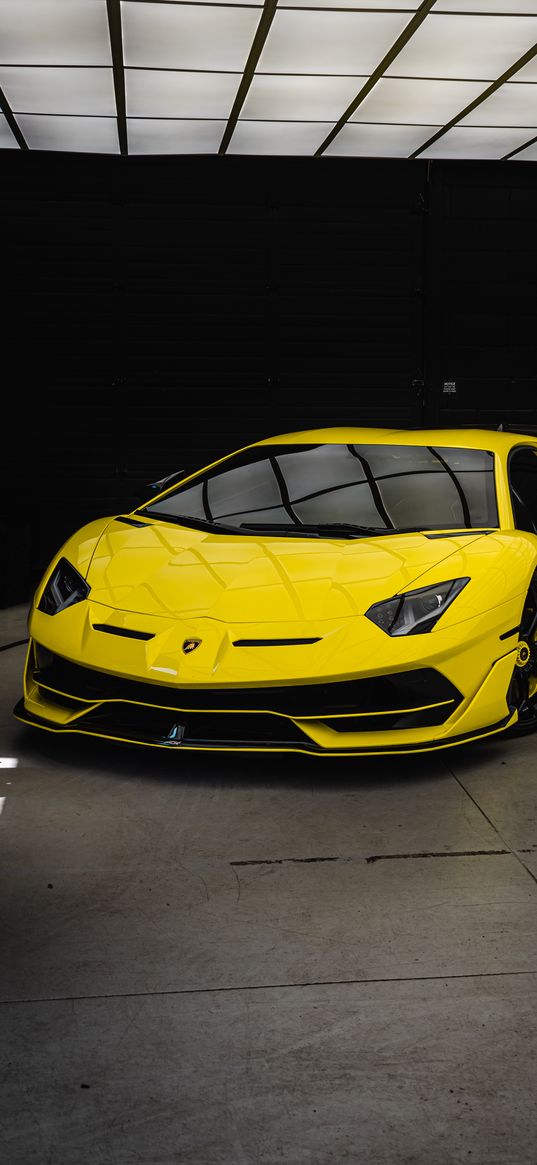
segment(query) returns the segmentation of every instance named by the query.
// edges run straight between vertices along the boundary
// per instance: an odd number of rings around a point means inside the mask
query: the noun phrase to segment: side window
[[[530,449],[522,449],[515,452],[511,457],[509,465],[509,475],[512,501],[516,527],[532,533],[537,533],[537,453]]]

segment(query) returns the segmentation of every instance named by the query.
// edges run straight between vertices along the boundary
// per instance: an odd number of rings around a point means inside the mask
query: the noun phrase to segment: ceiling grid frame
[[[537,158],[537,104],[529,86],[537,86],[537,40],[497,76],[485,68],[487,56],[503,65],[508,49],[537,28],[537,0],[496,0],[470,0],[276,0],[91,0],[78,0],[0,0],[0,40],[3,20],[7,19],[6,51],[0,53],[0,102],[6,145],[9,132],[20,149],[52,149],[129,154],[129,134],[139,123],[139,153],[155,153],[149,142],[154,122],[157,152],[175,154],[231,154],[433,158],[465,157],[503,160]],[[435,34],[436,17],[442,30],[452,21],[451,40],[462,20],[468,18],[475,44],[478,26],[486,30],[486,51],[477,53],[477,77],[438,72],[443,50],[442,43],[417,71],[416,59]],[[179,29],[177,64],[173,53],[174,37],[167,37],[168,62],[130,60],[125,50],[124,14],[137,10],[152,34],[152,10],[160,14],[169,9],[172,28]],[[378,64],[369,74],[322,70],[322,28],[327,28],[327,65],[352,64],[353,37],[359,49],[371,29],[372,47],[381,47],[392,24],[375,19],[390,14],[409,18]],[[279,53],[283,64],[291,60],[292,71],[279,70],[272,51],[262,67],[276,17],[288,13],[292,23],[278,24],[279,44],[287,28],[307,45],[309,14],[315,14],[316,52]],[[70,81],[54,82],[52,73],[70,69],[76,85],[76,69],[106,69],[113,80],[115,114],[98,100],[104,81],[81,84],[76,109],[67,111],[66,93]],[[162,85],[161,112],[144,112],[143,102],[129,111],[128,75],[153,74],[144,89],[147,94],[153,81]],[[216,97],[199,117],[199,107],[189,75],[214,75]],[[158,82],[158,74],[182,74],[184,79],[167,114],[165,86]],[[343,81],[356,78],[361,87],[336,121],[338,95],[349,98]],[[238,28],[240,49],[223,53],[219,69],[219,30],[225,28],[229,43]],[[506,99],[492,104],[483,120],[466,120],[506,85]],[[400,117],[396,81],[407,81],[410,96]],[[438,115],[451,113],[455,97],[471,97],[477,95],[444,123]],[[218,99],[218,76],[227,76],[226,97]],[[214,31],[212,47],[204,53],[195,48]],[[103,126],[116,122],[118,149]],[[440,99],[442,81],[453,88],[448,100]],[[499,21],[506,22],[506,47],[499,33]],[[230,110],[231,81],[236,76],[237,86]],[[187,65],[181,59],[183,39],[187,41]],[[297,70],[312,61],[316,71]],[[25,91],[33,100],[20,104]],[[375,61],[370,47],[368,69]],[[415,132],[424,129],[421,145]],[[423,99],[423,118],[416,118]],[[105,53],[104,28],[109,42]]]

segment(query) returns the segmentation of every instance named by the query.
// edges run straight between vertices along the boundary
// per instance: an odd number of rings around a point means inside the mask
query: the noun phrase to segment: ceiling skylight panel
[[[480,128],[455,126],[419,156],[423,158],[468,159],[499,159],[528,140],[528,130],[491,127]],[[428,140],[426,135],[423,140]]]
[[[97,65],[111,65],[111,56],[106,5],[105,0],[0,0],[0,62],[6,64]]]
[[[413,76],[494,81],[537,41],[537,16],[516,18],[489,16],[469,16],[441,15],[432,11],[386,72],[388,76]]]
[[[237,73],[224,73],[182,72],[127,69],[125,73],[126,85],[127,115],[131,117],[182,118],[196,118],[227,119],[243,74]]]
[[[480,95],[487,86],[485,81],[476,82],[382,78],[353,114],[350,122],[374,122],[428,124],[443,125]]]
[[[56,116],[24,115],[16,117],[30,149],[58,151],[69,151],[85,153],[108,153],[115,154],[119,152],[116,118],[81,117],[73,116]]]
[[[537,142],[535,142],[514,156],[513,161],[524,160],[537,161]]]
[[[261,8],[231,7],[220,5],[152,3],[123,0],[122,9],[124,53],[125,65],[190,70],[243,71],[261,15]]]
[[[367,78],[351,77],[258,75],[252,81],[241,116],[246,119],[256,119],[268,121],[282,120],[309,121],[337,121],[353,99]]]
[[[537,86],[530,84],[513,84],[507,83],[503,85],[460,122],[461,125],[486,126],[537,126]]]
[[[55,114],[77,114],[101,116],[116,116],[112,68],[70,68],[64,67],[28,68],[0,66],[0,84],[13,111],[20,112]]]
[[[426,140],[439,126],[423,125],[412,126],[402,125],[357,124],[348,122],[343,128],[326,150],[326,155],[377,157],[407,157]]]
[[[134,119],[127,120],[129,150],[129,154],[217,154],[226,123],[224,120],[184,120]]]
[[[258,72],[298,74],[303,73],[368,75],[372,72],[411,19],[410,13],[352,12],[308,10],[298,11],[278,9],[258,64]]]
[[[505,14],[537,16],[537,0],[437,0],[435,7],[437,11],[452,13],[491,14],[505,13]]]
[[[397,11],[407,11],[409,20],[420,5],[421,0],[278,0],[278,9],[291,8],[312,7],[325,9],[336,8],[388,10]]]
[[[9,148],[19,148],[17,141],[13,135],[4,115],[0,114],[0,149]]]
[[[227,152],[233,154],[258,155],[313,155],[320,144],[332,127],[332,123],[303,123],[297,122],[289,123],[281,121],[271,122],[259,122],[239,120]]]
[[[532,59],[513,76],[513,82],[537,82],[537,55]]]

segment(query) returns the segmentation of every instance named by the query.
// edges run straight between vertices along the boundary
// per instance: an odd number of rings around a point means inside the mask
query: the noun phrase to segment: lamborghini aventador
[[[179,480],[173,474],[158,494],[131,513],[99,518],[71,537],[54,558],[35,594],[29,621],[30,639],[24,679],[24,696],[14,711],[20,721],[56,733],[76,733],[170,749],[284,751],[343,756],[438,749],[517,728],[527,731],[537,725],[537,438],[486,430],[420,431],[340,428],[287,434],[251,445]]]

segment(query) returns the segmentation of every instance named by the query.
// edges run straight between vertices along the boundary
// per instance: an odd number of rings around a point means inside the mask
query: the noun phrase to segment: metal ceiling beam
[[[4,115],[9,126],[20,148],[24,150],[28,150],[28,145],[16,120],[12,110],[2,89],[0,87],[0,110]]]
[[[537,143],[537,135],[527,141],[520,146],[514,149],[503,156],[500,160],[508,160],[535,143]]]
[[[125,157],[128,153],[128,146],[126,112],[125,81],[120,0],[106,0],[113,69],[117,124],[120,153]]]
[[[255,73],[256,67],[270,30],[277,7],[277,0],[265,0],[263,11],[256,32],[243,74],[218,152],[220,156],[225,154],[236,126],[242,108]]]
[[[436,0],[422,0],[422,2],[414,15],[390,49],[336,124],[316,151],[314,156],[320,156],[328,147],[355,111],[362,103],[420,26],[433,6]]]
[[[421,146],[409,156],[412,160],[417,157],[459,123],[465,117],[485,101],[524,66],[537,55],[537,43],[495,81],[489,85],[485,91],[468,105],[455,117],[433,135]]]

